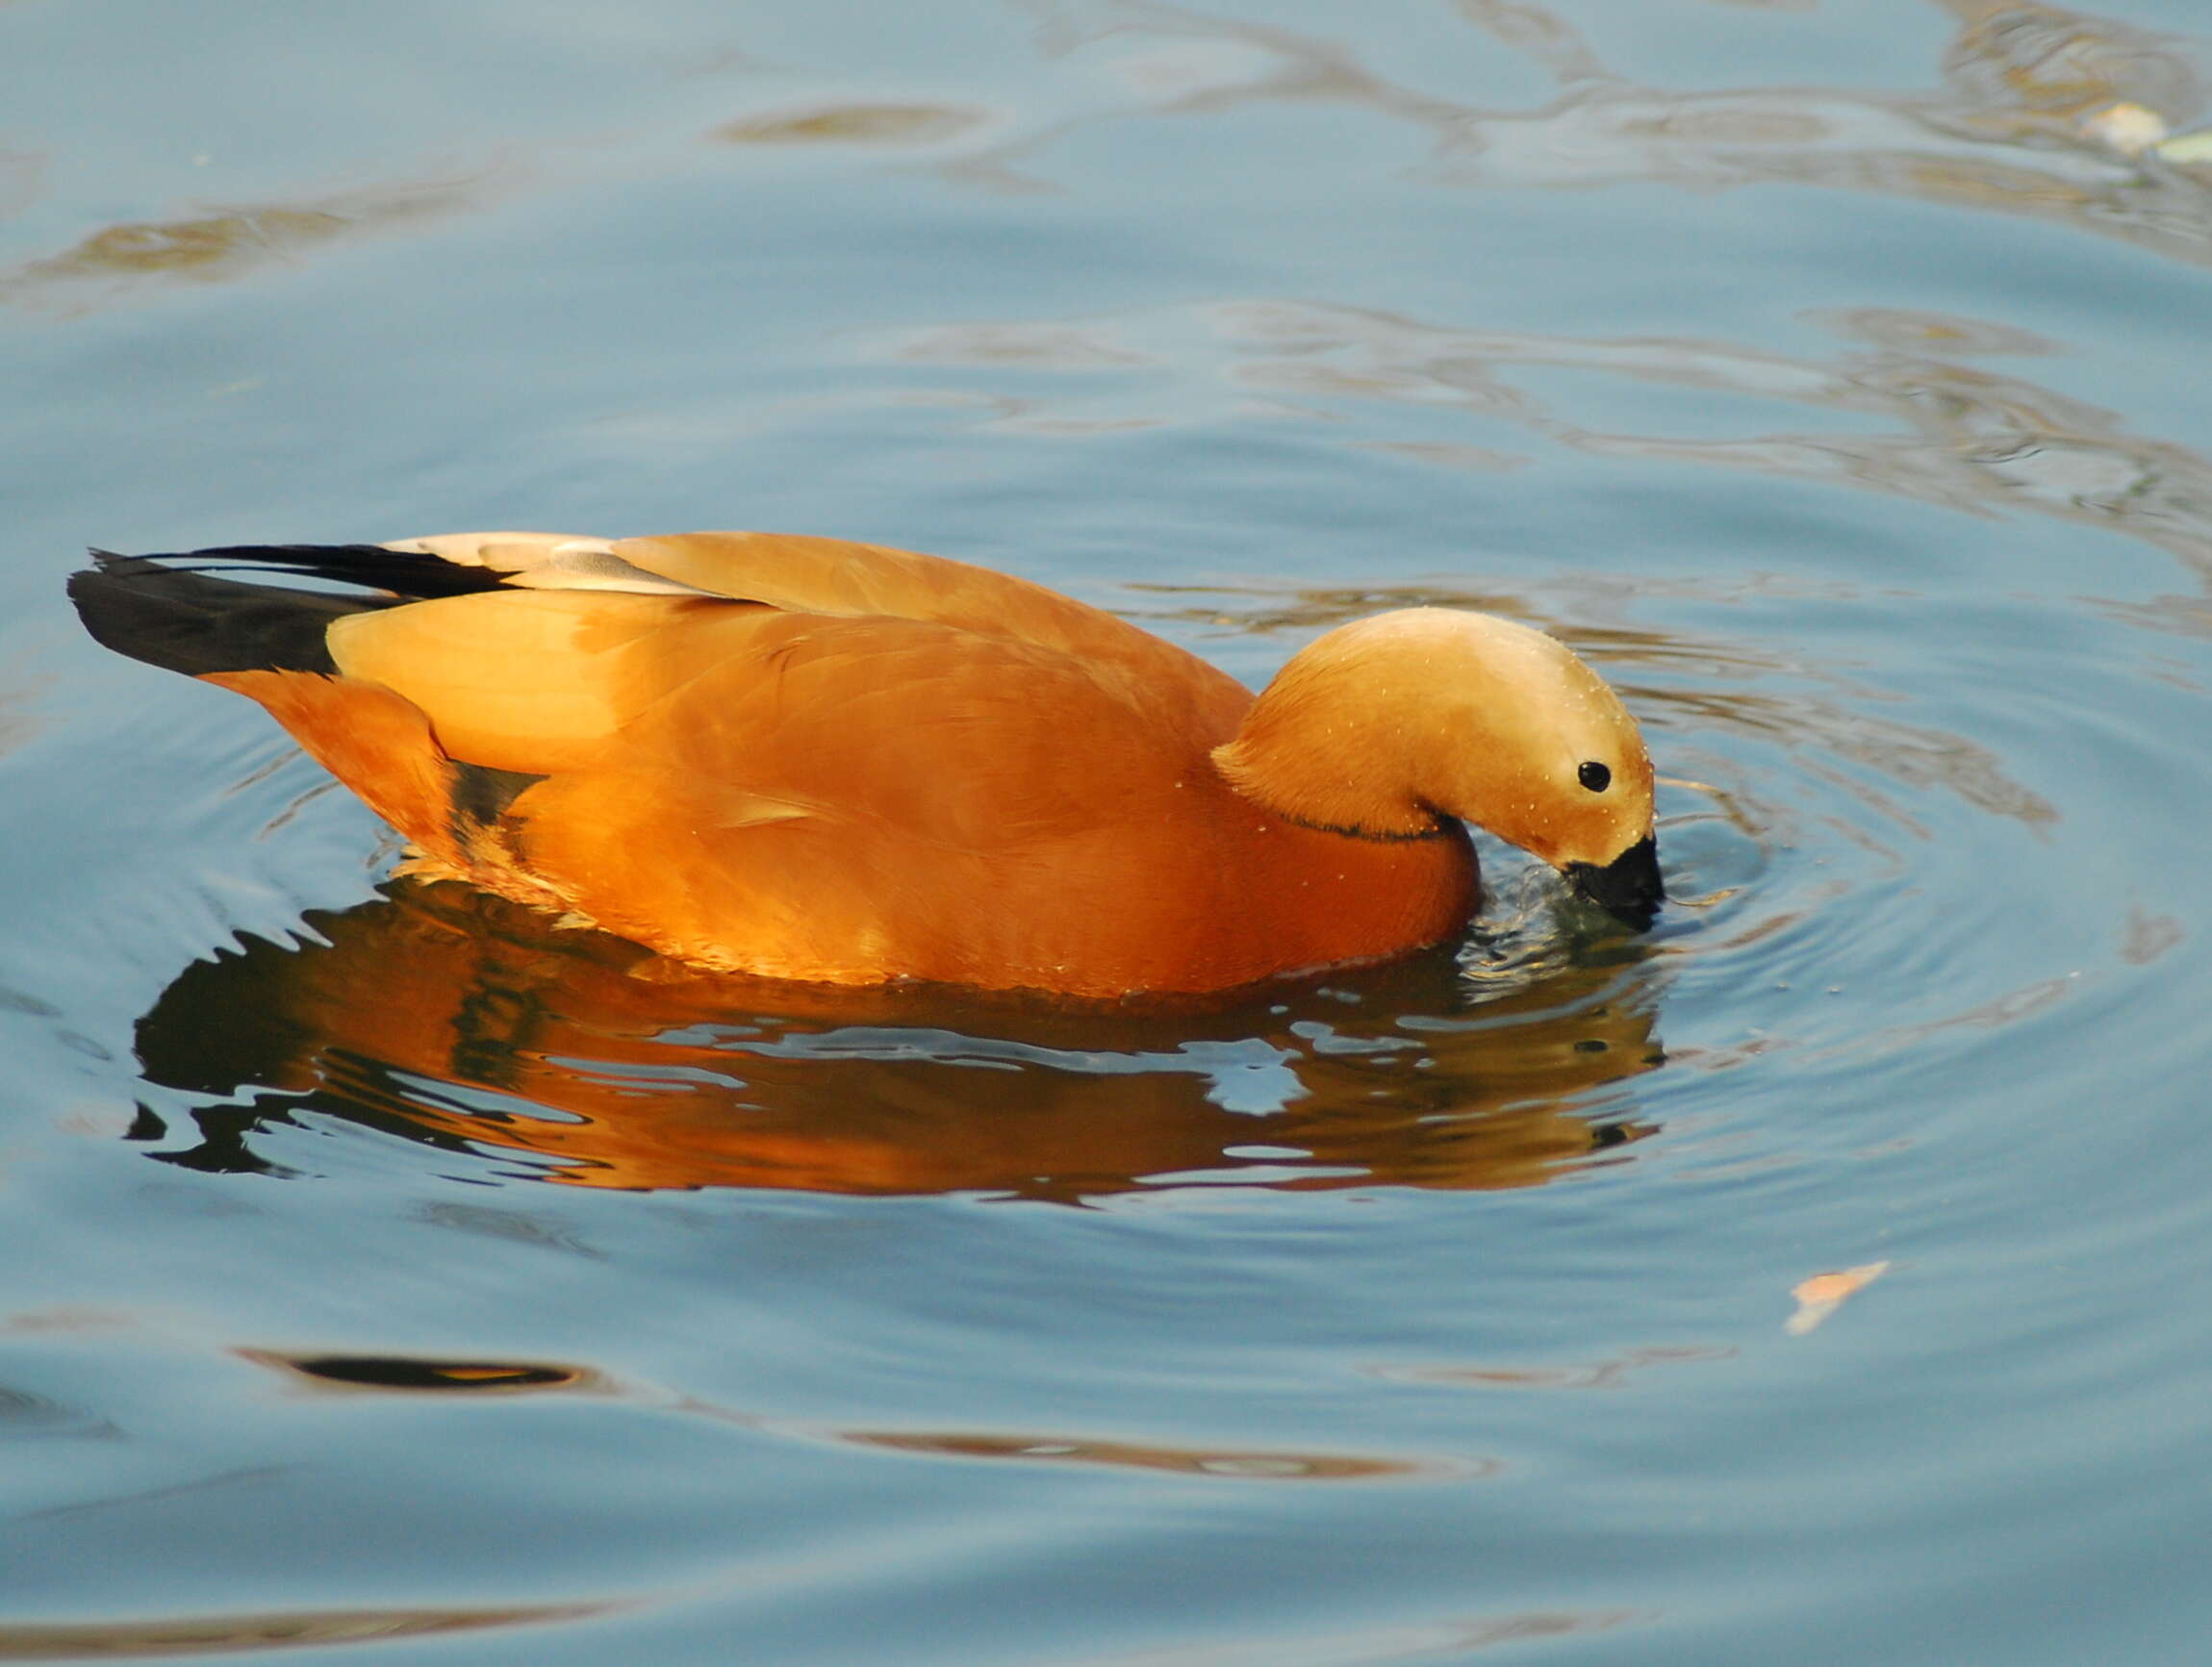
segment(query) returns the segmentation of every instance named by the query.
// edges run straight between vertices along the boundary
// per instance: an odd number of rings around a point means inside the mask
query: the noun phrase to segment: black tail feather
[[[421,599],[500,588],[501,574],[455,565],[435,556],[395,552],[373,545],[222,546],[173,555],[132,557],[93,550],[94,567],[71,575],[67,591],[88,632],[106,647],[142,662],[191,675],[255,669],[336,673],[324,636],[333,619]],[[212,576],[215,571],[242,570],[287,574],[370,588],[384,594],[341,594],[250,583]]]
[[[200,572],[233,570],[274,572],[364,587],[409,599],[426,599],[500,589],[505,575],[493,569],[459,565],[431,554],[394,551],[373,543],[337,545],[252,545],[213,547],[183,553],[155,555],[136,559],[159,563],[173,570]]]

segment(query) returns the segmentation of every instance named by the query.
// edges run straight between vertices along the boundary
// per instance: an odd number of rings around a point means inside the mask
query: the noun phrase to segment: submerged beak
[[[1602,868],[1590,863],[1570,862],[1562,869],[1576,895],[1600,906],[1622,922],[1640,931],[1651,928],[1665,895],[1657,860],[1655,837],[1647,836]]]

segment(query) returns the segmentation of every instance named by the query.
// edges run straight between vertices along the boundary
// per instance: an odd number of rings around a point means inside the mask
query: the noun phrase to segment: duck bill
[[[1648,835],[1605,866],[1580,862],[1567,863],[1563,870],[1577,896],[1601,907],[1620,921],[1640,931],[1651,928],[1665,896],[1657,859],[1655,838]]]

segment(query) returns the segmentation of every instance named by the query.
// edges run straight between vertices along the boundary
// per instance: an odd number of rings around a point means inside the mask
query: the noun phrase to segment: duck
[[[1559,870],[1572,892],[1636,930],[1650,929],[1665,897],[1655,839],[1653,766],[1637,721],[1607,682],[1551,635],[1492,615],[1430,605],[1339,624],[1298,651],[1258,695],[1217,667],[1123,619],[1017,576],[944,557],[825,537],[735,531],[611,539],[535,532],[449,533],[380,543],[242,545],[137,557],[97,550],[67,586],[84,627],[108,649],[248,696],[409,844],[401,874],[464,882],[575,926],[613,932],[682,969],[843,986],[921,982],[1100,999],[1206,995],[1414,953],[1462,932],[1483,897],[1472,825]]]

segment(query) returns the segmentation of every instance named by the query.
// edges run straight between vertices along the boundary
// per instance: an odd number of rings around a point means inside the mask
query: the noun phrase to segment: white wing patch
[[[584,536],[509,531],[436,535],[390,542],[382,546],[399,553],[429,554],[458,566],[482,568],[513,575],[509,582],[519,588],[681,595],[719,594],[648,571],[614,555],[611,541]]]

